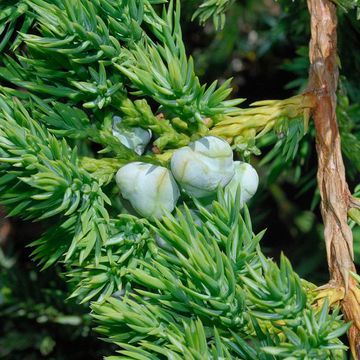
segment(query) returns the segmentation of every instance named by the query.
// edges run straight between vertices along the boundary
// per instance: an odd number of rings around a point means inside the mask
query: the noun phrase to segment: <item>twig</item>
[[[353,260],[353,239],[351,230],[347,222],[347,215],[351,199],[351,195],[345,177],[345,169],[341,152],[340,138],[336,116],[336,92],[338,84],[337,47],[337,36],[336,32],[337,24],[336,7],[330,0],[307,0],[308,6],[311,18],[310,65],[309,90],[317,96],[317,103],[313,114],[316,128],[316,143],[318,158],[318,184],[322,199],[321,210],[325,228],[325,237],[328,263],[331,279],[329,287],[345,288],[345,295],[341,302],[342,310],[347,321],[352,321],[352,326],[349,331],[349,339],[352,352],[355,359],[360,359],[360,305],[357,300],[358,290],[355,280],[350,276],[349,271],[356,272]]]

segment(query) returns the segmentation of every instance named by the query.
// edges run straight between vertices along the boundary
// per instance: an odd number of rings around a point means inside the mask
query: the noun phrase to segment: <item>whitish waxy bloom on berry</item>
[[[212,136],[207,136],[191,143],[187,146],[179,149],[174,152],[171,162],[171,169],[175,178],[187,192],[195,197],[199,198],[208,196],[216,192],[218,187],[223,187],[228,184],[234,174],[233,152],[229,144],[224,140],[220,138]]]
[[[180,195],[178,187],[170,171],[163,167],[140,162],[134,162],[126,165],[119,169],[116,175],[116,181],[120,189],[121,194],[124,199],[128,200],[136,212],[140,215],[146,218],[155,218],[159,219],[163,217],[167,211],[172,212]]]
[[[229,183],[225,188],[225,195],[234,199],[237,193],[238,188],[240,188],[240,202],[242,208],[246,202],[251,199],[256,192],[258,187],[259,182],[259,178],[257,173],[255,169],[249,164],[245,162],[235,161],[235,174],[232,179]]]
[[[114,116],[113,121],[113,126],[112,132],[115,137],[125,146],[130,149],[134,150],[137,154],[142,155],[144,152],[146,147],[150,141],[152,136],[151,130],[146,130],[139,127],[135,127],[130,129],[119,128],[118,126],[122,120],[120,116]]]

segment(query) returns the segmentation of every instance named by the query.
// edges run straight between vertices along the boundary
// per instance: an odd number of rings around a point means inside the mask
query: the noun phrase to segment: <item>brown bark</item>
[[[351,195],[345,177],[345,170],[341,150],[340,138],[336,116],[336,91],[338,84],[337,37],[336,30],[337,24],[336,7],[330,0],[307,0],[311,19],[311,37],[309,53],[311,65],[309,83],[309,90],[317,97],[317,103],[313,114],[316,130],[316,145],[318,157],[318,184],[321,195],[321,210],[325,228],[324,232],[326,244],[327,256],[331,280],[328,286],[338,288],[345,288],[345,295],[341,303],[345,319],[354,322],[348,334],[354,358],[360,360],[360,306],[356,297],[358,291],[356,283],[350,275],[348,271],[356,271],[353,261],[353,237],[347,221],[347,215],[351,200]]]

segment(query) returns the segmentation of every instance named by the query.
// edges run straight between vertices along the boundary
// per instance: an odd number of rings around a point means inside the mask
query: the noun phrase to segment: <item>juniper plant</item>
[[[359,6],[357,1],[308,0],[312,35],[310,46],[310,82],[306,91],[289,99],[258,101],[249,108],[238,107],[244,99],[230,99],[230,80],[223,83],[202,84],[195,72],[192,58],[187,56],[180,25],[180,1],[148,0],[20,0],[0,3],[0,76],[2,80],[0,91],[0,203],[6,206],[9,215],[47,223],[48,229],[40,239],[32,243],[34,260],[44,269],[61,262],[74,289],[71,296],[84,303],[91,302],[91,314],[102,337],[119,348],[111,359],[344,359],[347,348],[340,338],[348,331],[352,355],[359,357],[360,311],[356,272],[352,260],[352,238],[346,215],[359,222],[360,205],[358,199],[350,194],[345,179],[335,113],[337,80],[336,37],[336,5],[347,11]],[[265,232],[253,233],[250,213],[245,203],[256,191],[258,178],[252,166],[233,162],[233,149],[241,160],[249,160],[258,140],[271,131],[284,137],[275,147],[277,157],[289,160],[295,157],[301,139],[308,130],[312,114],[315,123],[319,158],[319,183],[331,281],[320,289],[298,276],[284,255],[277,264],[262,253],[259,244]],[[212,18],[217,29],[224,25],[224,12],[233,1],[206,1],[198,5],[193,17],[203,23]],[[138,150],[126,136],[140,136],[139,128],[147,134]],[[193,181],[208,173],[209,184]]]

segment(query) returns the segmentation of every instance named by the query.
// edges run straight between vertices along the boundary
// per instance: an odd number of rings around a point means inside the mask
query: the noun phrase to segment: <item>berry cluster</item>
[[[173,211],[180,196],[181,190],[190,196],[196,198],[204,198],[213,197],[219,188],[224,188],[225,196],[235,197],[238,188],[240,188],[240,202],[242,206],[254,195],[257,189],[259,180],[257,173],[250,164],[233,160],[233,152],[229,144],[223,139],[212,136],[206,136],[175,151],[172,156],[170,170],[164,167],[141,162],[133,162],[121,167],[116,176],[116,180],[123,198],[129,201],[130,205],[137,213],[146,218],[162,218],[166,213]]]

